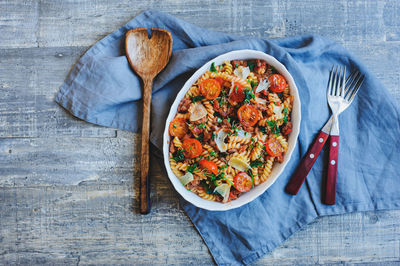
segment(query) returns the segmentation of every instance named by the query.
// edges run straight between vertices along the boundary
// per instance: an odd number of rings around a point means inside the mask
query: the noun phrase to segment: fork
[[[330,138],[329,159],[327,176],[325,186],[325,194],[323,200],[324,203],[328,205],[334,205],[336,196],[336,186],[338,163],[339,137],[339,121],[338,116],[349,107],[362,84],[364,79],[360,72],[358,71],[353,72],[346,81],[345,75],[346,73],[346,67],[342,68],[336,67],[335,74],[332,67],[329,80],[327,92],[327,97],[328,103],[332,112],[332,126],[330,132]]]
[[[338,115],[346,109],[350,105],[358,91],[363,81],[363,77],[359,71],[352,72],[348,78],[345,78],[346,68],[342,69],[337,66],[335,72],[333,66],[329,78],[327,89],[327,95],[328,103],[332,111],[332,115],[328,121],[317,135],[307,153],[303,158],[302,161],[284,190],[289,194],[296,195],[312,167],[329,136],[331,134],[328,170],[327,180],[325,188],[324,203],[331,205],[335,204],[336,185],[337,165],[339,142],[339,132]]]

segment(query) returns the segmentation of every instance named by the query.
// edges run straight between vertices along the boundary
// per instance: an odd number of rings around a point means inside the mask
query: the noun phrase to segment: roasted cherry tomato
[[[189,139],[185,139],[182,144],[183,151],[184,157],[192,159],[198,157],[202,152],[202,146],[200,142],[196,139],[192,138],[187,138]]]
[[[250,190],[252,188],[253,184],[251,177],[246,173],[245,172],[241,172],[234,177],[234,184],[236,189],[241,192],[246,192]]]
[[[201,93],[207,100],[212,100],[218,97],[221,91],[221,84],[215,79],[205,79],[200,83],[200,87]]]
[[[247,104],[240,107],[237,112],[238,117],[240,121],[245,127],[249,127],[254,126],[257,122],[259,118],[259,114],[257,110],[254,106]]]
[[[176,118],[170,122],[169,129],[169,133],[172,137],[173,136],[180,138],[184,138],[183,137],[186,133],[188,131],[188,127],[184,118]]]
[[[229,101],[231,105],[236,105],[236,104],[241,102],[245,99],[244,88],[244,87],[237,83],[234,83],[233,88],[229,96]]]
[[[287,84],[286,80],[285,79],[282,75],[278,74],[274,74],[268,77],[268,79],[270,85],[269,89],[274,92],[279,93],[283,91],[286,88]]]
[[[280,143],[276,138],[272,137],[273,138],[269,138],[266,142],[265,148],[267,153],[271,156],[273,157],[277,157],[281,155],[283,150],[283,149]]]
[[[225,80],[224,79],[220,77],[216,77],[215,79],[221,86],[222,88],[222,86],[225,82]]]
[[[201,168],[207,170],[211,173],[215,174],[216,176],[218,173],[218,167],[214,162],[204,159],[199,162],[200,169]]]

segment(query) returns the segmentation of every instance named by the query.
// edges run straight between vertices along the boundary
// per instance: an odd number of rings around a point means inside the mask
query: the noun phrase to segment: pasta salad
[[[225,203],[238,198],[241,194],[249,191],[254,187],[266,181],[271,173],[274,163],[283,161],[283,157],[288,148],[288,137],[292,131],[291,112],[294,98],[290,94],[290,88],[285,78],[263,60],[252,59],[226,61],[220,65],[211,64],[210,69],[205,73],[193,84],[179,104],[177,112],[168,129],[170,138],[169,159],[171,170],[186,189],[207,200]]]

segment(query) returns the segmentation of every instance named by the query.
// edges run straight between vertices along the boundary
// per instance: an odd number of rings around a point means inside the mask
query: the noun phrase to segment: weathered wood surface
[[[309,33],[324,35],[340,42],[361,59],[377,76],[389,90],[399,104],[400,100],[399,73],[400,55],[400,1],[394,0],[382,1],[356,0],[325,1],[321,0],[285,1],[272,0],[242,1],[189,1],[179,0],[157,1],[62,1],[36,0],[26,1],[0,0],[0,252],[0,264],[158,264],[212,264],[212,259],[205,244],[179,206],[175,193],[157,160],[152,157],[150,174],[152,178],[152,214],[145,216],[137,214],[138,186],[138,167],[132,167],[132,162],[138,161],[140,135],[92,125],[76,119],[54,104],[54,96],[74,63],[93,43],[115,30],[145,9],[156,8],[203,27],[229,33],[263,37],[281,37]],[[380,211],[350,214],[320,218],[292,237],[256,264],[261,265],[376,263],[383,265],[400,263],[400,211]]]

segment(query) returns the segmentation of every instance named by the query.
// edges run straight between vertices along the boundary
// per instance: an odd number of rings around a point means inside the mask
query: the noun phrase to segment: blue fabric
[[[302,105],[302,116],[301,129],[297,145],[292,157],[284,172],[266,192],[254,201],[238,209],[222,212],[213,212],[200,209],[181,199],[181,204],[207,244],[218,265],[232,265],[249,264],[272,250],[299,229],[319,216],[359,211],[400,208],[399,166],[400,160],[400,116],[399,108],[383,86],[363,64],[338,44],[330,40],[313,35],[268,40],[233,36],[200,28],[166,14],[155,11],[146,11],[118,30],[97,43],[78,62],[56,96],[56,101],[74,115],[91,123],[138,132],[141,91],[139,79],[131,70],[125,57],[123,47],[124,34],[128,29],[140,27],[154,27],[168,29],[173,35],[173,55],[167,67],[155,80],[152,104],[151,142],[161,150],[163,126],[171,104],[184,83],[197,69],[209,60],[225,52],[240,49],[251,49],[263,51],[273,56],[283,63],[292,75],[298,87]],[[326,175],[327,151],[323,150],[297,196],[286,195],[284,188],[293,172],[315,136],[329,117],[330,111],[326,101],[326,88],[330,67],[335,64],[345,65],[349,71],[359,69],[366,77],[365,81],[353,103],[340,117],[340,138],[336,206],[326,206],[321,203],[321,181]]]

